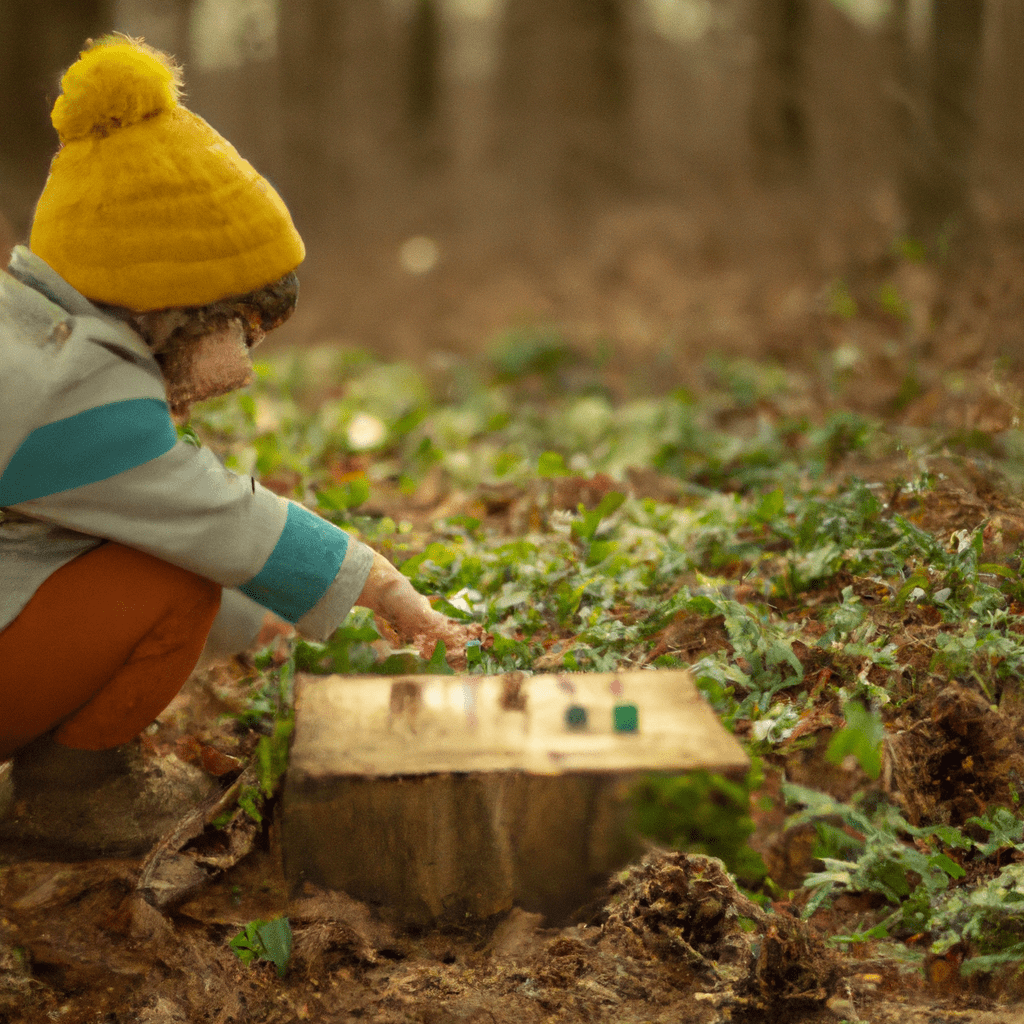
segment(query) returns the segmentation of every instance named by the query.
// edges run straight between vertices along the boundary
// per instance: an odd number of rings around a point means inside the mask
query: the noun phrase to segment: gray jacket
[[[302,635],[324,640],[339,626],[362,589],[373,560],[372,550],[299,504],[274,494],[252,479],[227,471],[210,450],[180,441],[169,415],[161,369],[141,337],[130,326],[90,303],[27,248],[15,248],[7,273],[0,273],[0,630],[13,622],[43,581],[68,561],[110,539],[199,574],[225,587],[221,610],[208,641],[208,655],[242,650],[254,639],[267,609],[293,623]]]

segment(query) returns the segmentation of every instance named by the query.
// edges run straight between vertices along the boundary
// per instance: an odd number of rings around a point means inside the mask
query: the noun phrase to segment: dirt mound
[[[952,684],[932,694],[924,695],[909,702],[906,725],[891,735],[888,742],[893,788],[912,825],[935,821],[961,827],[970,817],[982,815],[989,805],[1012,806],[1015,782],[1018,788],[1024,775],[1024,752],[1015,723],[980,694]]]
[[[738,891],[719,860],[701,855],[669,853],[652,855],[614,881],[605,914],[603,941],[629,948],[638,940],[644,949],[666,963],[693,973],[694,979],[719,989],[730,988],[735,998],[734,1020],[753,1014],[756,1019],[790,1019],[795,1012],[823,1005],[836,992],[842,971],[839,959],[806,924],[785,914],[767,914]]]

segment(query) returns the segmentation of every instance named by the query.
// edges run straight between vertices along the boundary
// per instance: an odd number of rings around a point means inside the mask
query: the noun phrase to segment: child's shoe
[[[173,754],[159,755],[145,752],[138,741],[102,751],[76,750],[56,744],[47,734],[16,752],[11,762],[0,771],[0,858],[73,860],[99,856],[136,856],[148,850],[194,808],[209,800],[220,788],[217,780]]]

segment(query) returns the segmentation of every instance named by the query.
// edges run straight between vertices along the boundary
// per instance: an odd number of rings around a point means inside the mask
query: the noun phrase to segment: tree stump
[[[286,874],[294,887],[307,879],[382,907],[407,925],[487,917],[516,905],[559,922],[597,895],[609,874],[635,857],[643,847],[629,823],[628,783],[640,773],[744,769],[748,761],[738,742],[723,728],[685,671],[639,671],[605,674],[371,677],[299,676],[296,681],[296,730],[283,797],[282,836]]]

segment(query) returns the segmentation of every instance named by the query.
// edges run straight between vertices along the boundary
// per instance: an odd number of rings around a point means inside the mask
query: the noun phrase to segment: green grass
[[[947,443],[940,435],[910,434],[847,410],[824,410],[815,420],[785,414],[788,379],[778,370],[718,359],[707,366],[707,391],[615,401],[592,373],[576,391],[560,376],[570,361],[557,337],[504,337],[488,361],[460,364],[438,385],[409,365],[385,365],[347,351],[260,365],[252,392],[206,404],[193,416],[194,439],[213,447],[233,469],[255,473],[388,555],[444,612],[482,625],[494,638],[474,664],[479,672],[531,671],[543,655],[571,671],[690,666],[698,685],[727,726],[741,734],[756,762],[782,769],[803,741],[789,744],[804,718],[825,707],[841,717],[829,749],[833,764],[850,762],[861,771],[859,789],[845,801],[786,783],[795,823],[812,822],[819,829],[819,868],[806,881],[811,912],[842,891],[868,892],[900,906],[844,940],[928,931],[937,950],[964,940],[975,953],[966,968],[990,970],[1020,954],[1021,809],[993,805],[968,828],[927,821],[911,828],[877,784],[886,730],[913,700],[953,680],[995,704],[1019,690],[1024,661],[1019,552],[988,562],[981,529],[929,533],[915,511],[948,500],[925,460]],[[780,893],[749,846],[753,784],[698,776],[644,783],[635,791],[638,821],[658,841],[721,855],[744,884],[767,895]],[[357,609],[328,644],[295,643],[285,671],[340,672],[440,670],[444,662],[403,654],[384,666],[374,662],[372,618]],[[405,518],[403,501],[440,483],[442,494],[464,496],[455,510],[418,527]],[[287,726],[273,669],[263,668],[270,685],[251,713]],[[928,664],[904,657],[910,620],[930,623]],[[269,794],[280,772],[281,738],[267,737],[262,785]],[[573,484],[598,477],[604,493],[586,506],[564,501]],[[671,642],[681,623],[720,639],[703,650]],[[897,457],[909,469],[903,480],[877,479],[870,466]],[[912,496],[911,511],[889,507],[895,491]],[[634,486],[637,469],[666,486]],[[838,316],[848,314],[841,289],[833,298]]]

